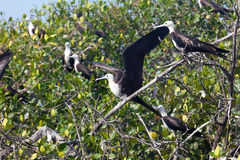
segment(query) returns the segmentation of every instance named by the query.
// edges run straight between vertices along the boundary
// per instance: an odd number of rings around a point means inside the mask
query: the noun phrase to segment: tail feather
[[[219,48],[211,44],[204,42],[202,42],[201,45],[202,47],[200,48],[206,48],[204,50],[206,51],[204,52],[209,52],[210,53],[218,56],[224,58],[228,58],[223,54],[221,53],[229,53],[229,51],[224,49]]]
[[[147,109],[153,112],[161,117],[161,114],[151,106],[146,103],[140,98],[138,96],[132,99],[132,101],[134,101],[140,104],[146,108]]]

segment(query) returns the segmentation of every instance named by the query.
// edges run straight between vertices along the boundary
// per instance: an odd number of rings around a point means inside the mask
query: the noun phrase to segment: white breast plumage
[[[122,99],[123,99],[128,96],[121,94],[121,88],[117,82],[116,84],[113,80],[109,80],[109,86],[114,95]]]
[[[176,42],[172,39],[172,41],[175,47],[179,50],[183,52],[185,48],[182,48],[178,46]]]

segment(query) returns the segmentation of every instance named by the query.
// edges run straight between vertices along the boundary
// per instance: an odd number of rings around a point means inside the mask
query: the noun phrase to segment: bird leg
[[[193,60],[189,57],[187,55],[186,51],[187,43],[184,48],[180,50],[182,51],[180,53],[183,58],[184,60],[185,58],[185,60],[189,65]]]
[[[181,55],[185,61],[189,64],[191,64],[192,61],[194,61],[183,52],[180,52]]]

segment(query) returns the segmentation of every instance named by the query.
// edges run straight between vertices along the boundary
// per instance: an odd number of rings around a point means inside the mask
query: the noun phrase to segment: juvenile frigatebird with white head
[[[168,128],[174,131],[181,131],[181,132],[190,134],[196,130],[193,128],[189,128],[183,121],[179,119],[168,115],[165,110],[163,105],[159,105],[158,107],[154,107],[161,115],[163,124]],[[201,133],[199,132],[197,132],[193,135],[200,137],[201,135]]]
[[[214,12],[220,12],[220,13],[225,15],[227,11],[228,12],[232,12],[233,10],[225,8],[222,6],[211,0],[198,0],[198,3],[201,9],[203,6],[208,6],[212,8]]]
[[[0,55],[0,79],[2,78],[3,74],[9,63],[13,55],[13,54],[8,48],[8,50],[4,52],[4,53]],[[26,97],[19,93],[6,83],[4,81],[0,80],[0,86],[3,90],[5,93],[6,91],[10,92],[10,94],[6,96],[15,96],[13,95],[17,94],[20,101],[21,102],[28,103],[28,99]],[[6,86],[8,87],[5,87]]]
[[[68,42],[66,42],[65,45],[65,49],[62,61],[63,65],[66,65],[66,69],[69,73],[70,72],[74,69],[74,58],[70,56],[72,56],[73,55],[70,48],[71,46],[72,45]]]
[[[211,54],[216,55],[223,58],[226,58],[226,56],[221,53],[228,53],[229,51],[215,47],[214,45],[204,42],[201,41],[197,39],[182,33],[175,29],[174,23],[171,21],[167,21],[163,24],[154,28],[156,28],[165,26],[168,27],[170,34],[170,36],[175,47],[183,53],[185,54],[189,52],[206,52]]]
[[[142,87],[142,83],[143,79],[142,77],[143,71],[143,63],[145,55],[148,53],[158,45],[160,44],[160,40],[162,40],[166,37],[169,32],[168,28],[166,27],[160,27],[156,29],[155,29],[132,44],[126,48],[122,54],[122,57],[124,65],[124,70],[122,70],[112,67],[97,62],[96,61],[94,65],[101,68],[111,72],[112,74],[108,74],[101,78],[97,78],[96,80],[107,79],[109,82],[109,86],[114,95],[122,99],[129,96]],[[131,100],[143,105],[146,108],[157,114],[159,114],[158,112],[149,105],[142,100],[138,95]]]
[[[36,31],[36,29],[33,24],[30,18],[28,17],[27,16],[26,20],[28,23],[28,32],[30,36],[31,37],[36,34],[37,34]],[[38,36],[40,38],[44,37],[44,36],[46,33],[47,32],[42,29],[38,29],[38,33],[39,31]]]
[[[84,77],[88,79],[92,78],[91,77],[92,72],[89,70],[89,68],[84,65],[80,63],[78,59],[80,57],[76,54],[74,54],[71,56],[69,57],[74,59],[74,68],[75,72],[79,73],[80,71]]]

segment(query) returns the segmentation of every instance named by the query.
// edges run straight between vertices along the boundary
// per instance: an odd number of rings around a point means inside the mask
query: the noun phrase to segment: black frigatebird
[[[122,70],[112,67],[98,63],[98,62],[94,64],[96,66],[111,72],[112,74],[106,74],[105,76],[101,78],[97,78],[96,80],[107,79],[109,82],[109,86],[114,95],[122,99],[129,96],[139,89],[142,85],[143,77],[142,79],[143,69],[143,63],[145,55],[148,53],[158,45],[160,44],[160,39],[162,40],[166,37],[169,32],[168,28],[166,27],[160,27],[156,29],[155,29],[132,44],[125,49],[122,54],[122,57],[124,65],[124,70]],[[159,112],[158,112],[149,105],[142,100],[138,95],[131,100],[143,105],[146,108],[157,114],[159,114]]]
[[[9,50],[7,50],[7,51],[0,55],[0,79],[2,78],[3,74],[9,63],[11,58],[13,55],[13,53]],[[0,81],[0,86],[3,90],[4,92],[9,91],[10,93],[10,94],[6,96],[14,96],[16,93],[18,96],[18,97],[22,103],[23,102],[28,103],[28,99],[21,94],[19,93],[10,86],[6,84],[6,83],[1,80]],[[6,85],[7,87],[7,88],[5,87]]]
[[[181,131],[181,132],[190,134],[196,130],[194,128],[190,128],[181,120],[177,118],[167,115],[167,114],[163,106],[161,105],[157,106],[159,107],[153,107],[161,114],[162,120],[162,121],[166,127],[174,131]],[[199,132],[197,132],[193,135],[200,137],[201,137],[201,133]]]
[[[78,59],[80,57],[76,54],[74,54],[71,56],[69,57],[74,59],[74,69],[76,73],[81,72],[84,77],[88,79],[92,78],[91,77],[92,72],[91,72],[89,68],[84,65],[80,63]]]
[[[62,57],[62,61],[63,65],[67,66],[66,67],[66,70],[69,72],[73,71],[74,67],[74,58],[70,57],[72,56],[71,49],[70,50],[71,44],[68,42],[65,43],[65,48],[64,55]]]
[[[225,15],[227,11],[228,12],[232,12],[232,10],[230,9],[225,8],[222,6],[211,0],[198,0],[198,2],[201,9],[203,6],[208,6],[212,8],[214,12],[219,12]]]
[[[30,18],[28,17],[27,16],[26,20],[28,23],[28,32],[31,38],[32,36],[37,34],[36,31],[36,29],[33,24]],[[44,36],[46,33],[46,31],[42,29],[39,29],[38,27],[38,37],[40,38],[44,37]]]
[[[226,56],[221,53],[228,53],[229,51],[215,47],[214,45],[204,42],[201,41],[195,38],[189,36],[180,32],[176,29],[175,28],[174,23],[171,21],[167,21],[163,24],[154,28],[156,28],[166,26],[164,27],[168,27],[170,34],[170,36],[175,47],[183,53],[185,54],[189,52],[205,52],[213,54],[223,58],[226,58]]]

